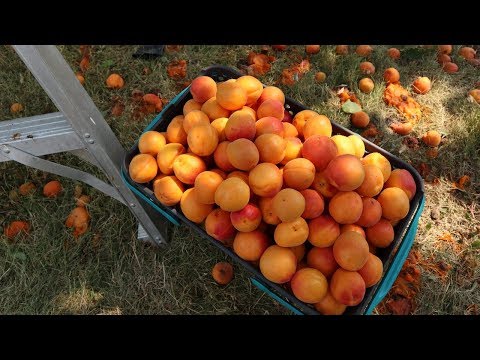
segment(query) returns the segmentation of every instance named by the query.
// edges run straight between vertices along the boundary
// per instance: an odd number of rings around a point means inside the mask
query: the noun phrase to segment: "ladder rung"
[[[68,121],[60,111],[53,113],[4,121],[0,121],[0,144],[8,144],[33,155],[39,156],[84,148],[84,144],[75,132]],[[0,154],[0,162],[9,160]]]

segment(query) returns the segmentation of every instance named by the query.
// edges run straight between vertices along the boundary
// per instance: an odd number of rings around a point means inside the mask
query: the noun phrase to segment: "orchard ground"
[[[136,220],[126,207],[83,184],[83,193],[93,198],[88,208],[92,218],[89,231],[77,241],[63,223],[75,205],[74,190],[78,183],[14,163],[0,163],[0,306],[1,314],[290,314],[287,310],[251,285],[247,272],[234,264],[234,280],[224,288],[216,284],[211,275],[212,266],[219,261],[230,261],[220,251],[183,226],[173,228],[170,246],[164,251],[136,241]],[[368,60],[376,66],[374,91],[368,95],[358,91],[357,83],[362,77],[358,66],[364,59],[354,53],[354,46],[350,46],[350,55],[335,56],[335,46],[322,46],[318,54],[310,56],[310,70],[290,87],[279,83],[282,70],[307,57],[303,46],[290,46],[286,52],[268,51],[276,58],[269,72],[259,78],[264,84],[280,86],[287,95],[340,124],[351,127],[349,116],[340,110],[340,101],[331,89],[345,83],[354,91],[380,133],[376,140],[380,146],[423,170],[426,192],[426,206],[420,221],[413,248],[419,256],[420,281],[411,314],[477,314],[480,301],[480,209],[478,205],[480,186],[476,170],[480,168],[480,105],[468,100],[467,94],[480,80],[480,69],[472,66],[457,54],[460,46],[454,46],[451,59],[460,66],[457,74],[446,74],[436,60],[436,47],[396,46],[403,53],[398,61],[385,56],[389,46],[376,46]],[[125,148],[132,145],[155,114],[139,115],[132,97],[132,90],[158,94],[169,101],[205,67],[214,64],[243,67],[250,51],[261,52],[262,46],[184,46],[157,59],[133,59],[136,46],[92,46],[90,64],[85,73],[85,88]],[[0,121],[23,116],[31,116],[56,111],[55,107],[11,48],[3,45],[0,49]],[[432,81],[432,90],[427,94],[414,97],[426,109],[425,116],[414,128],[409,143],[389,129],[389,122],[400,117],[395,109],[386,106],[382,98],[385,87],[382,75],[387,67],[395,67],[400,71],[402,85],[408,88],[417,76],[428,76]],[[16,219],[30,221],[31,233],[14,244],[9,243],[3,233],[3,226]],[[438,130],[444,138],[436,158],[429,158],[426,153],[428,149],[420,140],[418,148],[413,142],[429,130]],[[68,154],[58,154],[46,158],[102,176],[96,168]],[[178,81],[169,77],[166,68],[172,60],[187,60],[187,77]],[[79,70],[80,55],[79,46],[58,46],[75,73]],[[41,188],[48,180],[59,179],[65,189],[58,198],[50,199],[42,195]],[[125,87],[119,90],[106,89],[105,80],[113,71],[125,78]],[[38,189],[31,196],[17,196],[18,187],[26,181],[34,182]],[[471,178],[463,189],[457,189],[452,184],[465,174]],[[121,115],[112,116],[112,107],[119,101],[125,106]],[[20,114],[11,114],[10,106],[17,102],[25,107]],[[318,70],[326,73],[325,83],[315,82],[315,74]],[[374,313],[388,313],[390,308],[382,305]]]

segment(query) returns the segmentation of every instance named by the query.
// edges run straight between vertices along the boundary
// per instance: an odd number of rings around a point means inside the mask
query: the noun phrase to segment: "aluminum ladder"
[[[147,241],[159,246],[165,246],[167,242],[168,221],[162,217],[136,197],[123,182],[121,176],[121,164],[125,154],[125,150],[86,91],[77,79],[74,73],[57,48],[52,45],[13,45],[14,49],[60,112],[16,119],[0,122],[0,162],[15,161],[27,166],[83,182],[126,205],[139,221],[137,236],[139,240]],[[88,173],[43,159],[39,156],[61,152],[69,152],[101,169],[109,180],[109,184]]]

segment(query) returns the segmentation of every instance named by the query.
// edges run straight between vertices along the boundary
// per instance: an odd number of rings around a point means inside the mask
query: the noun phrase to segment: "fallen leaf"
[[[86,72],[88,69],[90,64],[90,60],[89,56],[86,56],[85,58],[84,56],[80,62],[80,65],[79,65],[82,72]]]
[[[438,156],[438,148],[436,147],[432,148],[428,148],[426,152],[427,157],[431,159],[437,158]]]
[[[181,45],[166,45],[165,47],[165,51],[168,53],[177,52],[181,50],[183,46]]]
[[[79,198],[82,194],[83,190],[81,185],[76,185],[74,189],[74,198]]]
[[[362,137],[369,138],[375,137],[380,134],[377,128],[374,124],[370,123],[366,130],[364,130],[361,134]]]
[[[349,98],[342,106],[342,111],[344,111],[346,113],[352,114],[358,112],[362,110],[361,106],[354,102],[352,102]]]
[[[440,181],[438,177],[436,177],[432,180],[431,184],[436,186],[440,184]]]
[[[167,73],[169,77],[176,79],[185,78],[187,69],[187,64],[186,60],[173,60],[167,67]]]
[[[144,75],[147,75],[151,73],[151,72],[150,68],[146,67],[144,67],[143,72]]]
[[[430,166],[427,164],[423,162],[422,162],[416,166],[417,169],[419,173],[424,179],[430,174],[431,170]]]
[[[412,312],[412,308],[413,308],[411,299],[403,298],[399,298],[395,300],[391,299],[386,304],[388,309],[390,310],[393,315],[408,315]]]
[[[250,52],[247,58],[247,62],[249,65],[247,68],[247,73],[252,76],[261,76],[266,74],[271,68],[271,63],[274,59],[264,54],[252,52]]]
[[[113,105],[111,112],[112,115],[116,117],[117,117],[121,116],[125,108],[125,106],[122,102],[118,101]]]
[[[419,140],[415,137],[411,136],[407,136],[403,138],[402,143],[406,145],[407,147],[411,149],[416,150],[419,148]]]
[[[131,94],[132,98],[133,101],[137,102],[141,102],[143,100],[144,92],[140,91],[142,90],[134,89]]]
[[[470,182],[470,177],[466,175],[465,175],[461,177],[457,180],[458,181],[453,183],[453,186],[458,189],[464,190],[466,185]]]

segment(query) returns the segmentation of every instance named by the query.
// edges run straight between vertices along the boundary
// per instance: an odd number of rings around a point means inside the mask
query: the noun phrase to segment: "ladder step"
[[[0,144],[8,144],[33,155],[38,156],[81,149],[86,146],[75,132],[68,121],[61,112],[53,113],[4,121],[0,121]],[[9,160],[0,153],[0,162]]]

